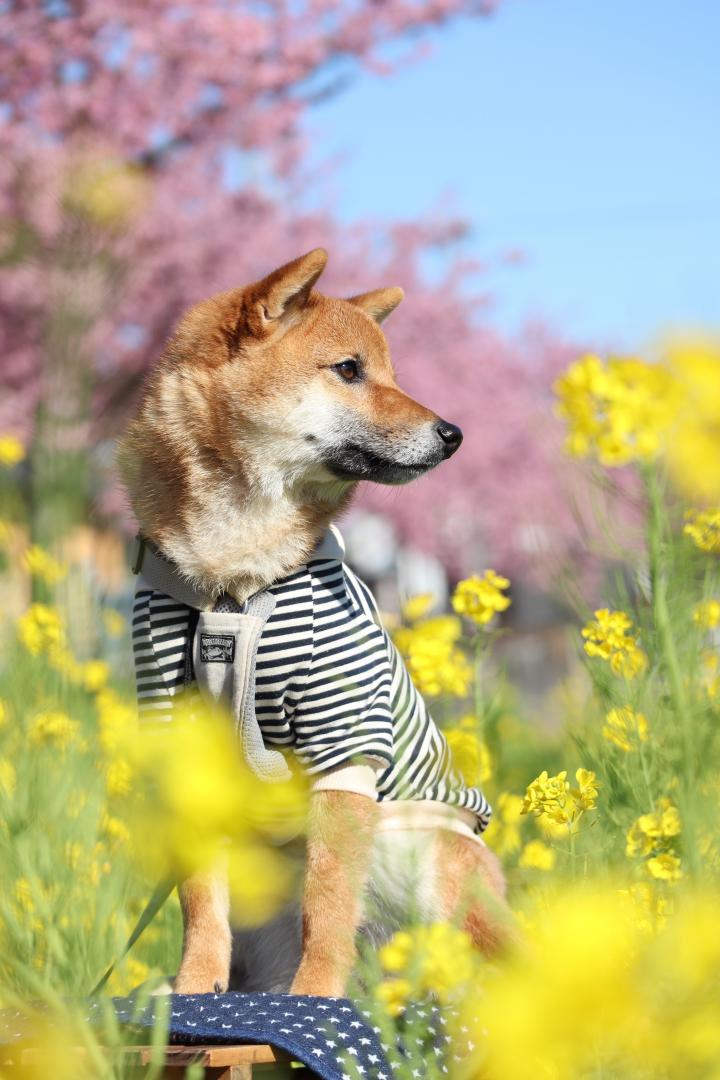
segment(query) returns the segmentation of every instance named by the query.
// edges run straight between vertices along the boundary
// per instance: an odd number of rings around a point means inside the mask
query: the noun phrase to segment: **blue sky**
[[[331,187],[341,219],[415,217],[443,205],[466,219],[472,229],[463,250],[490,263],[488,282],[497,298],[490,317],[510,330],[540,313],[565,332],[599,346],[641,350],[667,328],[703,325],[720,330],[720,149],[718,143],[720,92],[720,5],[713,0],[507,0],[493,19],[463,20],[432,35],[432,56],[385,79],[363,71],[343,92],[308,114],[315,162],[343,153]],[[503,264],[503,251],[521,247],[528,258],[522,267]]]

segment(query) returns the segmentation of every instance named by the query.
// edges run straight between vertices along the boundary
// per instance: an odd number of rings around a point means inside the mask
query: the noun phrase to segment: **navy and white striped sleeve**
[[[295,751],[309,774],[317,774],[342,764],[366,758],[377,760],[386,766],[393,762],[393,725],[391,709],[391,672],[384,635],[358,594],[343,565],[336,561],[310,563],[313,580],[313,644],[312,657],[302,695],[294,714]]]

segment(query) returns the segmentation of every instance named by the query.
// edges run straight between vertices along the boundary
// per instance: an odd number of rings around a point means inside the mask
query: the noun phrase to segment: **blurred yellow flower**
[[[26,571],[36,578],[41,580],[50,586],[54,585],[65,577],[68,569],[66,564],[58,560],[43,548],[37,545],[31,545],[25,552],[23,558],[23,565]]]
[[[552,778],[545,769],[528,787],[522,805],[522,814],[532,813],[539,817],[546,817],[557,823],[572,825],[578,822],[584,811],[595,808],[599,785],[595,773],[580,767],[576,772],[577,787],[572,788],[567,780],[567,771],[563,770]]]
[[[584,649],[588,656],[606,659],[615,673],[630,679],[644,670],[647,665],[647,656],[639,646],[638,639],[631,618],[625,612],[606,609],[599,609],[594,612],[594,619],[588,622],[581,632],[585,640]]]
[[[393,1016],[398,1013],[409,998],[416,1000],[435,994],[443,1003],[455,1000],[465,993],[477,970],[478,961],[469,935],[449,923],[439,922],[396,933],[387,945],[380,949],[379,957],[383,972],[393,977],[382,984],[385,988],[379,995]]]
[[[487,830],[484,835],[487,843],[499,856],[510,855],[520,847],[521,841],[521,835],[520,824],[523,811],[523,796],[503,791],[494,801],[494,813]]]
[[[12,796],[16,787],[16,770],[13,762],[6,758],[0,758],[0,790],[8,796]]]
[[[720,626],[720,600],[715,598],[710,598],[696,605],[693,612],[693,619],[702,629],[714,629]]]
[[[102,612],[102,617],[105,631],[110,638],[118,638],[122,636],[126,628],[126,620],[115,608],[105,607]]]
[[[121,745],[137,731],[137,714],[135,705],[125,702],[113,689],[105,687],[95,696],[95,703],[98,719],[100,745],[106,754],[110,755],[116,752]]]
[[[130,831],[126,823],[115,816],[105,813],[102,818],[100,827],[103,835],[109,842],[123,844],[128,843],[130,839]]]
[[[429,696],[436,696],[446,693],[461,697],[467,695],[472,679],[472,669],[465,654],[457,644],[462,632],[460,620],[453,616],[447,615],[423,620],[410,627],[400,627],[393,634],[394,642],[406,661],[409,672],[420,692]]]
[[[61,711],[46,711],[36,715],[31,722],[28,731],[29,742],[34,745],[52,744],[62,751],[66,750],[73,744],[82,749],[86,744],[79,738],[80,724]]]
[[[684,534],[690,537],[700,550],[710,553],[720,554],[720,507],[704,510],[690,510],[686,512],[686,523],[683,530]]]
[[[553,386],[558,398],[557,412],[568,424],[566,447],[569,453],[577,457],[595,456],[604,466],[617,467],[638,460],[652,459],[660,450],[677,411],[679,391],[676,381],[666,366],[648,363],[633,357],[611,357],[605,362],[595,355],[587,355],[572,364]]]
[[[654,934],[664,926],[668,916],[673,910],[672,901],[667,895],[660,891],[651,883],[646,881],[634,882],[629,888],[620,890],[620,894],[628,901],[628,910],[635,924],[640,931],[646,934]]]
[[[459,582],[452,597],[452,606],[456,613],[467,616],[478,625],[487,624],[496,614],[505,610],[510,606],[511,600],[504,593],[510,586],[509,580],[488,568],[482,578],[474,575]]]
[[[398,1017],[404,1010],[413,992],[413,987],[410,981],[406,979],[394,978],[385,980],[376,987],[376,997],[384,1007],[388,1015],[392,1017]]]
[[[10,434],[0,435],[0,466],[10,468],[21,462],[26,456],[25,448],[18,438]]]
[[[679,811],[669,798],[663,797],[658,802],[654,810],[639,817],[628,830],[626,841],[626,853],[628,857],[647,856],[666,847],[668,841],[680,834],[681,826]]]
[[[420,619],[425,617],[431,609],[435,601],[435,596],[431,593],[424,593],[415,595],[407,599],[402,606],[402,615],[405,620],[409,622],[415,622]]]
[[[17,879],[14,886],[14,895],[17,903],[24,912],[32,913],[35,909],[33,898],[33,890],[30,881],[26,878],[22,877]]]
[[[236,921],[250,923],[265,918],[289,897],[293,871],[287,854],[277,845],[304,832],[308,798],[307,784],[300,774],[285,782],[268,783],[253,774],[245,762],[232,724],[223,712],[205,709],[200,723],[186,718],[181,705],[172,724],[146,731],[124,741],[135,797],[129,801],[123,814],[133,835],[133,850],[146,868],[152,868],[153,876],[164,873],[186,876],[222,863],[226,864]],[[108,781],[123,759],[115,757],[108,767]]]
[[[720,341],[709,338],[688,337],[670,343],[667,348],[669,361],[677,381],[682,388],[683,399],[668,449],[668,461],[672,475],[679,489],[695,500],[716,503],[720,497]]]
[[[479,736],[477,722],[474,716],[466,716],[460,720],[457,726],[444,731],[452,756],[454,765],[467,785],[474,786],[481,785],[489,780],[492,773],[490,756],[486,745]]]
[[[0,698],[0,729],[6,726],[8,722],[8,709],[6,703]]]
[[[606,722],[602,729],[602,734],[604,738],[626,752],[637,750],[639,743],[648,740],[649,726],[645,715],[626,706],[611,709],[606,715]]]
[[[707,650],[701,654],[701,674],[700,678],[701,684],[710,699],[714,699],[720,696],[720,655],[716,652]]]
[[[96,692],[104,687],[107,682],[110,675],[110,668],[106,661],[96,659],[84,662],[82,665],[82,681],[86,689],[90,692]]]
[[[33,603],[25,613],[17,619],[18,634],[21,642],[30,653],[36,656],[53,646],[64,642],[65,632],[65,626],[64,621],[56,609],[50,606],[39,603]]]
[[[78,160],[70,169],[64,195],[66,204],[71,208],[99,226],[107,228],[120,228],[140,212],[147,199],[148,185],[141,169],[120,159],[91,155]]]
[[[524,847],[518,860],[519,867],[537,869],[547,871],[552,870],[556,861],[556,855],[554,850],[550,846],[537,839],[529,841]]]
[[[106,790],[109,797],[121,797],[128,794],[132,788],[133,776],[133,771],[128,761],[122,758],[118,757],[110,762],[106,768]]]
[[[661,880],[671,882],[677,882],[682,877],[682,873],[680,859],[673,852],[664,852],[649,859],[645,865],[650,876],[657,880]]]

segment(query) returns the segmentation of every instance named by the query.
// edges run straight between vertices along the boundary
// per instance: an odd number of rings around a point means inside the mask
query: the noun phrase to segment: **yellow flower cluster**
[[[81,726],[78,721],[72,719],[64,712],[57,710],[52,710],[37,714],[30,723],[28,733],[29,742],[33,745],[52,745],[64,752],[74,745],[78,749],[85,749],[87,745],[80,737]]]
[[[678,383],[682,388],[682,402],[668,447],[668,461],[672,475],[679,489],[691,497],[705,503],[716,503],[720,498],[720,341],[707,338],[688,338],[670,343],[667,351],[670,366]]]
[[[489,568],[482,577],[474,575],[459,582],[452,597],[452,606],[456,613],[467,616],[478,625],[484,625],[490,622],[496,614],[506,610],[512,602],[505,594],[510,585],[509,580]]]
[[[18,438],[9,434],[0,435],[0,466],[8,468],[11,468],[21,462],[25,457],[25,448]]]
[[[419,1000],[434,994],[444,1003],[455,1000],[469,985],[477,968],[477,959],[469,935],[448,923],[441,922],[396,933],[388,944],[380,950],[379,957],[384,973],[392,977],[383,981],[377,989],[377,996],[391,1016],[400,1014],[410,999]]]
[[[647,665],[647,656],[640,646],[630,617],[625,612],[600,609],[594,612],[594,619],[588,622],[582,630],[582,635],[585,639],[584,648],[587,655],[607,660],[615,674],[631,679],[644,670]]]
[[[644,714],[637,712],[630,707],[626,706],[612,709],[606,714],[605,723],[602,729],[602,734],[605,740],[617,746],[625,752],[629,752],[637,750],[640,743],[648,741],[649,725]]]
[[[479,987],[470,987],[461,1004],[461,1024],[472,1029],[473,1017],[482,1017],[482,1037],[475,1038],[474,1061],[467,1062],[463,1076],[495,1080],[577,1080],[581,1077],[663,1077],[669,1080],[716,1076],[720,1054],[720,986],[716,977],[720,964],[720,937],[717,933],[718,893],[690,894],[664,924],[659,919],[653,934],[646,931],[653,917],[644,912],[636,918],[633,900],[613,882],[590,881],[580,886],[565,887],[545,903],[527,929],[527,946],[491,969],[481,969]]]
[[[462,697],[467,694],[472,678],[472,669],[465,654],[458,644],[462,631],[460,620],[452,615],[424,619],[411,627],[400,627],[394,633],[393,637],[396,645],[405,659],[412,678],[421,693],[431,696],[450,694]]]
[[[523,868],[540,869],[538,870],[549,871],[553,869],[555,865],[556,859],[555,851],[549,846],[541,840],[535,839],[529,841],[524,847],[521,853],[518,861],[518,865]]]
[[[476,787],[490,780],[492,771],[490,755],[486,745],[479,736],[477,722],[474,716],[466,716],[460,720],[455,728],[445,729],[444,733],[450,748],[454,765],[467,785]]]
[[[128,785],[134,775],[138,793],[130,807],[135,816],[130,825],[138,855],[156,879],[159,873],[178,874],[181,878],[213,866],[221,860],[226,862],[231,893],[237,907],[236,917],[247,924],[263,919],[288,897],[291,873],[289,860],[277,844],[303,832],[307,807],[306,783],[300,775],[279,783],[263,782],[245,765],[232,724],[224,713],[205,710],[201,722],[193,722],[191,708],[177,707],[175,721],[161,730],[143,731],[127,740],[123,757],[115,757],[108,772],[108,787],[118,787],[116,772],[125,767]]]
[[[32,576],[41,580],[50,586],[55,585],[67,575],[67,565],[59,561],[43,548],[38,545],[31,545],[26,551],[23,558],[23,566]]]
[[[673,849],[672,844],[681,831],[681,823],[678,808],[667,797],[660,799],[652,813],[641,815],[627,832],[626,853],[629,858],[639,857],[646,859],[645,868],[652,878],[673,882],[679,880],[682,874],[680,860]]]
[[[715,598],[710,598],[698,604],[693,611],[693,619],[702,629],[714,629],[720,626],[720,599]]]
[[[53,669],[60,673],[73,684],[84,687],[88,692],[95,693],[107,684],[110,673],[109,665],[105,661],[96,659],[83,662],[76,659],[67,643],[65,620],[54,607],[40,603],[33,603],[17,621],[18,637],[26,649],[34,656],[46,655],[48,662]]]
[[[720,506],[705,510],[691,510],[686,512],[686,522],[683,531],[695,544],[701,550],[709,553],[720,554]]]
[[[596,456],[603,465],[613,467],[624,465],[636,460],[649,460],[657,454],[677,413],[679,390],[675,379],[665,366],[647,363],[634,357],[611,357],[605,362],[596,355],[586,355],[571,365],[567,371],[553,386],[558,398],[557,413],[567,422],[568,430],[566,445],[568,452],[577,457]]]
[[[18,620],[18,634],[21,642],[32,655],[37,656],[53,647],[64,644],[65,638],[65,626],[64,621],[56,609],[47,605],[34,602]]]
[[[575,775],[577,786],[571,787],[565,770],[551,777],[545,769],[528,787],[522,805],[522,814],[532,813],[539,818],[547,817],[550,821],[563,825],[573,825],[578,822],[583,813],[596,807],[599,783],[594,772],[579,767]]]
[[[521,846],[521,836],[520,825],[523,812],[523,796],[508,792],[502,792],[493,802],[494,813],[485,835],[486,842],[500,856],[510,855]]]

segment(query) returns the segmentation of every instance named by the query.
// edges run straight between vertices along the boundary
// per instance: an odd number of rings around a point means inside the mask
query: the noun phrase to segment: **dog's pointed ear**
[[[399,287],[388,287],[375,290],[348,298],[348,301],[368,313],[377,323],[381,323],[391,314],[404,298],[404,291]]]
[[[326,266],[328,255],[324,249],[316,248],[275,270],[252,287],[250,310],[247,315],[250,329],[259,336],[265,336],[281,326],[285,319],[305,306],[312,289]]]

